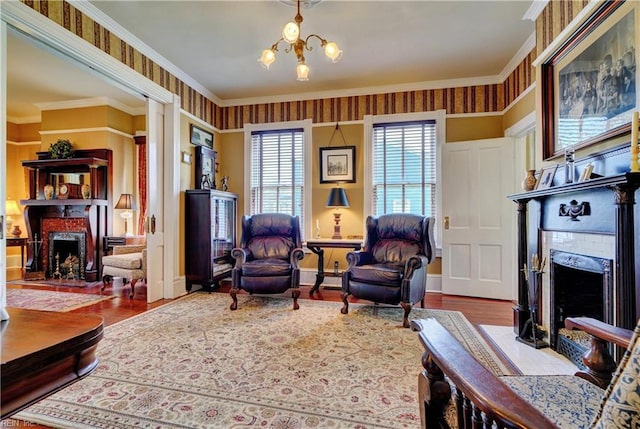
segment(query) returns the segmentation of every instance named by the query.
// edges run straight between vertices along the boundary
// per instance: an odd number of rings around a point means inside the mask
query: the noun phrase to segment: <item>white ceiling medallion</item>
[[[315,5],[323,1],[324,0],[301,0],[301,4],[302,8],[306,9],[310,9],[311,8]],[[297,1],[295,0],[280,0],[280,3],[282,3],[286,5],[296,7],[297,5]]]

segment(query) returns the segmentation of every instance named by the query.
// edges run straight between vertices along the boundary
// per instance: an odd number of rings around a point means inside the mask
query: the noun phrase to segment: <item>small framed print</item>
[[[320,147],[320,183],[355,183],[355,146],[343,146],[341,147]]]
[[[205,130],[193,124],[190,124],[190,143],[197,146],[203,146],[208,148],[213,149],[213,133]]]
[[[555,165],[548,167],[542,169],[538,181],[536,185],[536,190],[546,189],[553,186],[553,180],[558,166],[556,163]]]

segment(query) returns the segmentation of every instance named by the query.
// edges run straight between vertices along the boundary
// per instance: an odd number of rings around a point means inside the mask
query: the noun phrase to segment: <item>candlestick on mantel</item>
[[[631,172],[639,172],[640,170],[638,160],[639,149],[638,144],[638,140],[639,112],[634,110],[632,117],[631,133],[630,152],[631,156],[630,169]]]

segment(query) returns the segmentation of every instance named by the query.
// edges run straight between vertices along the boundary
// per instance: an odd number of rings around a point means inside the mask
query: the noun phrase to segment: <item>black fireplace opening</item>
[[[564,320],[568,317],[590,317],[608,323],[613,323],[613,293],[612,260],[591,256],[559,251],[551,249],[550,254],[550,340],[553,348],[557,350],[557,335],[559,330],[564,327]]]
[[[52,232],[49,234],[48,277],[51,278],[81,280],[85,280],[85,256],[86,250],[85,233],[81,232]]]

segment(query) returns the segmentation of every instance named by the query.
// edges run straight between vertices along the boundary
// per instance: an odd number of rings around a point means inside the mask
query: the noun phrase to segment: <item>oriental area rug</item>
[[[114,298],[114,296],[105,296],[93,294],[64,292],[15,288],[7,287],[6,292],[7,306],[25,309],[48,311],[66,312],[83,307]]]
[[[227,294],[197,292],[106,328],[103,339],[98,346],[99,366],[92,374],[17,414],[15,418],[58,428],[234,428],[244,427],[293,429],[300,428],[418,428],[420,424],[417,389],[423,351],[416,332],[402,328],[402,308],[352,304],[348,316],[340,313],[341,303],[300,300],[300,310],[292,311],[292,300],[244,294],[238,296],[238,311],[229,311],[231,299]],[[498,373],[507,371],[485,341],[459,312],[414,308],[410,318],[435,317]]]

